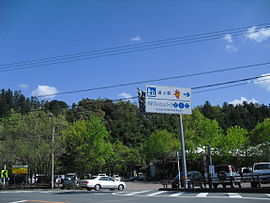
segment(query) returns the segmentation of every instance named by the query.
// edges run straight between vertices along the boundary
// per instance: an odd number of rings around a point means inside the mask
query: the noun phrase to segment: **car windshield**
[[[270,164],[258,164],[254,166],[254,170],[261,170],[270,169]]]
[[[192,176],[194,172],[195,173],[194,171],[188,171],[187,174],[188,177]],[[184,177],[183,172],[180,173],[182,179],[183,175]],[[179,175],[179,174],[174,178],[177,179],[178,179]]]
[[[221,166],[216,166],[215,169],[216,172],[225,171],[227,173],[232,172],[236,172],[235,168],[233,166],[229,165],[219,165]]]

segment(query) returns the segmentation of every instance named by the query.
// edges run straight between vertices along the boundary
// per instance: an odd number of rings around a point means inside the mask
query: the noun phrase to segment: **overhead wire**
[[[143,51],[180,45],[206,41],[210,40],[219,39],[229,32],[233,36],[237,36],[247,34],[247,28],[250,28],[250,26],[245,26],[247,27],[235,28],[207,33],[203,33],[192,35],[172,38],[139,43],[136,44],[126,45],[110,48],[98,50],[81,52],[77,53],[56,56],[39,59],[32,60],[0,65],[0,72],[5,72],[17,70],[26,69],[51,65],[82,60],[91,59],[101,57],[117,55]],[[269,28],[269,23],[254,25],[258,28]],[[253,32],[257,32],[255,29]]]
[[[175,76],[149,80],[139,81],[132,82],[106,86],[97,87],[70,91],[57,93],[53,94],[50,94],[35,96],[39,98],[41,97],[45,97],[52,96],[70,94],[84,92],[98,90],[116,88],[121,87],[134,85],[145,84],[153,82],[157,82],[175,79],[191,77],[209,74],[225,72],[230,71],[232,71],[244,69],[258,67],[268,65],[270,65],[270,62],[265,62],[263,63],[251,64],[240,66],[233,67],[227,68],[219,69],[208,71],[195,73],[182,75]]]
[[[269,81],[270,79],[269,77],[268,79],[264,79],[257,81],[251,81],[247,82],[247,81],[242,83],[231,85],[227,85],[223,87],[212,88],[205,90],[203,90],[192,92],[192,94],[196,94],[206,92],[217,90],[228,88],[236,87],[250,84],[254,84],[262,82]]]
[[[264,79],[262,79],[270,76],[268,75],[261,75],[263,76],[259,76],[247,78],[219,83],[212,84],[194,87],[191,88],[191,90],[202,89],[206,88],[206,89],[208,90],[204,90],[192,92],[192,94],[196,94],[210,91],[222,89],[227,88],[255,83],[259,83],[261,82],[270,80],[270,78]],[[44,109],[46,108],[37,109],[26,112],[27,113],[42,111],[51,111],[59,109],[64,109],[73,108],[81,105],[78,104],[74,104],[69,106],[63,107],[59,107],[51,109]],[[139,97],[137,96],[131,96],[133,97],[117,99],[113,100],[107,99],[101,99],[105,101],[104,102],[108,101],[109,102],[117,102],[136,99]],[[221,87],[220,86],[224,85],[228,85],[226,84],[234,84],[234,85],[227,86]],[[91,99],[90,102],[85,105],[85,106],[92,105]],[[11,114],[17,114],[17,112],[13,112],[15,113],[8,113],[6,114],[7,116]],[[220,87],[209,89],[207,89],[207,88],[214,87],[216,86],[218,86]],[[236,84],[233,83],[238,83],[240,82],[246,82],[244,83]],[[12,122],[14,120],[13,118]]]

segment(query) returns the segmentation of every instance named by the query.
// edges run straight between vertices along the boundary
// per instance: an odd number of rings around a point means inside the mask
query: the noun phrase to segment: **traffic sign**
[[[8,178],[8,170],[1,170],[1,178]]]
[[[162,86],[148,85],[150,86],[146,86],[146,100],[145,104],[146,108],[146,112],[153,113],[157,113],[178,114],[190,114],[192,113],[191,108],[191,88],[171,87]]]
[[[12,173],[15,174],[27,174],[28,172],[28,165],[13,165],[12,168]]]

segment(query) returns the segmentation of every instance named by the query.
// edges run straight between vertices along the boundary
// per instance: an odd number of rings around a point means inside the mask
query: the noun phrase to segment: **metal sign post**
[[[187,185],[187,174],[186,159],[185,147],[184,134],[183,127],[182,118],[182,114],[179,114],[180,126],[180,141],[181,145],[182,159],[182,164],[183,178],[184,186],[186,189]]]
[[[178,188],[180,188],[181,184],[181,173],[180,168],[179,157],[179,153],[180,152],[176,151],[177,160],[178,172],[178,184],[179,182]]]

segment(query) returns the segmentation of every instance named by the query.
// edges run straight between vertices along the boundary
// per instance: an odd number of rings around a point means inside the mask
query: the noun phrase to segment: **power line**
[[[203,33],[192,35],[172,38],[147,42],[139,43],[138,44],[126,45],[110,48],[98,50],[81,52],[77,53],[56,56],[39,59],[32,60],[0,65],[0,72],[5,72],[24,69],[28,69],[32,68],[58,64],[75,61],[92,59],[100,57],[118,55],[137,52],[155,49],[168,47],[181,45],[212,40],[219,39],[229,32],[233,36],[237,36],[241,35],[246,34],[246,29],[251,27],[249,26],[243,27],[230,29],[213,32],[207,33]],[[270,23],[263,23],[265,24],[254,25],[257,27],[261,27],[266,28]],[[257,32],[256,30],[253,32]]]
[[[254,84],[270,80],[269,78],[267,79],[265,79],[257,81],[251,81],[238,84],[235,84],[222,87],[213,88],[205,90],[198,91],[192,92],[192,94],[196,94],[210,91],[218,90],[228,88],[236,87],[245,85],[250,84]],[[265,75],[264,77],[266,77]]]
[[[225,82],[212,84],[208,85],[200,86],[191,88],[192,90],[206,88],[212,87],[225,85],[230,84],[236,83],[238,82],[242,82],[246,81],[253,80],[266,77],[269,77],[269,75],[261,75],[263,76],[259,76],[248,78],[237,80]]]
[[[205,90],[193,92],[191,93],[194,94],[202,93],[204,92],[216,90],[227,88],[231,88],[232,87],[245,85],[255,83],[259,83],[265,81],[270,80],[270,78],[265,79],[261,79],[261,78],[265,78],[270,76],[268,75],[262,75],[264,76],[259,76],[241,79],[237,80],[229,81],[221,83],[210,84],[191,88],[192,90],[197,89],[202,89],[212,87],[225,85],[229,84],[233,84],[235,85],[231,85],[223,87],[219,87]],[[63,107],[59,107],[51,109],[45,109],[45,108],[33,110],[26,112],[27,113],[42,111],[50,111],[60,109],[72,108],[77,106],[81,106],[78,104],[74,104],[69,106]],[[105,99],[104,101],[116,102],[130,100],[136,99],[138,98],[137,96],[133,96],[129,98],[116,99],[114,100]],[[8,113],[5,115],[15,114],[17,113]],[[240,82],[246,82],[244,83],[236,84],[233,83],[238,83]],[[89,103],[85,105],[91,105],[91,101],[90,103]],[[256,79],[260,79],[262,80],[259,80],[253,81]],[[254,80],[252,81],[249,80]],[[249,82],[246,81],[251,81]],[[19,118],[18,120],[20,120]]]
[[[84,92],[98,90],[115,88],[127,86],[143,84],[154,82],[157,82],[169,80],[182,78],[191,77],[209,74],[225,72],[230,71],[245,69],[250,68],[263,66],[268,65],[270,64],[270,62],[265,62],[263,63],[251,64],[242,66],[238,66],[229,68],[220,69],[209,71],[182,75],[170,77],[166,77],[157,79],[140,81],[119,84],[106,86],[97,87],[85,89],[70,91],[52,94],[43,95],[35,96],[38,97],[44,97],[69,94]]]

